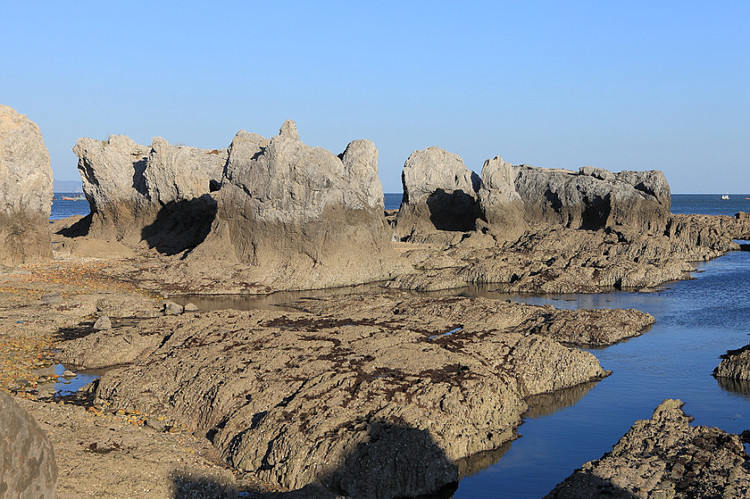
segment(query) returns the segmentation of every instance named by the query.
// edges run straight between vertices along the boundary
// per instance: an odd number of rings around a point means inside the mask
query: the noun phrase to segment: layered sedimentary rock
[[[486,220],[490,224],[513,225],[523,220],[528,223],[559,224],[569,228],[597,229],[616,226],[627,225],[649,230],[660,230],[666,221],[671,203],[669,184],[661,171],[626,171],[615,173],[599,168],[583,167],[576,171],[537,168],[524,165],[514,166],[497,157],[485,162],[482,172],[482,182],[479,194],[480,203]]]
[[[53,195],[52,190],[53,178],[48,151],[45,146],[39,127],[24,115],[18,113],[8,106],[0,105],[0,264],[8,264],[12,265],[49,259],[52,255],[50,233],[48,226]]]
[[[151,146],[139,145],[126,136],[116,135],[104,141],[87,138],[79,139],[73,150],[79,159],[78,166],[83,182],[83,189],[91,206],[91,216],[88,235],[98,238],[115,240],[133,244],[143,240],[163,253],[176,253],[198,244],[206,234],[215,213],[216,204],[208,192],[218,187],[226,160],[226,150],[210,150],[171,145],[163,138],[155,138]]]
[[[612,449],[600,459],[587,463],[558,485],[546,498],[643,498],[748,497],[750,493],[750,473],[747,466],[748,458],[739,435],[727,433],[717,428],[701,426],[694,427],[689,424],[692,419],[683,412],[681,401],[668,399],[658,406],[650,420],[637,421]]]
[[[721,362],[713,372],[714,377],[727,378],[737,380],[750,381],[750,344],[737,350],[732,350],[721,356]]]
[[[479,176],[467,169],[460,157],[436,147],[429,148],[413,152],[405,163],[402,174],[403,198],[396,220],[396,234],[398,239],[418,242],[436,237],[436,230],[445,231],[467,231],[475,229],[476,221],[480,214],[476,191],[479,187]]]
[[[0,497],[27,498],[56,498],[57,468],[52,444],[31,416],[14,402],[12,398],[4,392],[0,391]]]
[[[301,142],[294,123],[287,120],[278,135],[269,140],[258,135],[240,131],[232,142],[221,188],[217,194],[218,213],[205,242],[193,251],[188,260],[194,270],[204,268],[207,259],[219,266],[236,266],[245,283],[258,283],[275,288],[316,288],[346,285],[383,279],[391,274],[390,261],[395,255],[389,244],[390,234],[383,217],[383,192],[377,173],[377,150],[372,142],[365,140],[352,141],[339,157],[324,149],[310,147]]]
[[[494,448],[511,439],[526,405],[524,397],[572,386],[607,375],[592,354],[560,345],[553,337],[568,334],[537,327],[555,314],[554,309],[466,299],[387,299],[378,293],[355,296],[350,299],[306,300],[296,305],[307,311],[216,312],[152,319],[133,326],[120,325],[120,334],[131,337],[156,334],[162,338],[134,342],[132,365],[105,373],[97,390],[98,401],[116,408],[134,409],[209,436],[231,465],[254,472],[263,480],[294,489],[316,480],[355,497],[367,483],[382,488],[383,498],[425,494],[458,479],[454,460]],[[104,330],[61,347],[86,365],[89,350],[96,363],[102,359],[95,351],[114,338]],[[642,318],[637,318],[630,329],[636,334]],[[633,318],[619,317],[623,325]]]

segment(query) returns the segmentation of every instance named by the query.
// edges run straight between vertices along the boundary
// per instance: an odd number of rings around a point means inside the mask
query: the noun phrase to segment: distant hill
[[[82,192],[82,182],[79,180],[53,180],[53,192],[64,192],[68,193],[75,192]]]

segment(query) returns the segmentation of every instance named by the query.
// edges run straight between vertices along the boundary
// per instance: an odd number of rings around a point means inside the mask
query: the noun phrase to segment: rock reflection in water
[[[488,451],[481,452],[457,461],[458,470],[460,479],[470,476],[490,466],[499,460],[511,447],[512,441],[507,441],[496,449]]]
[[[718,376],[715,378],[720,388],[726,391],[740,396],[747,399],[750,399],[750,380],[740,380]]]
[[[549,393],[544,393],[527,397],[526,401],[529,406],[529,408],[524,415],[525,418],[535,418],[549,415],[561,409],[572,406],[579,402],[587,392],[588,393],[599,381],[591,381],[568,388],[562,389]]]

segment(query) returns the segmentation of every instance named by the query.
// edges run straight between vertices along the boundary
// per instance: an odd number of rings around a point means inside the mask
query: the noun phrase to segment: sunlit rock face
[[[39,127],[24,115],[20,114],[8,106],[0,105],[0,263],[13,265],[45,260],[52,257],[49,223],[53,193],[53,178],[48,151],[45,147]]]
[[[395,255],[389,244],[390,234],[383,216],[383,192],[377,173],[377,150],[372,142],[365,140],[352,141],[339,157],[322,148],[311,147],[301,142],[294,123],[288,120],[271,140],[243,131],[236,135],[229,149],[228,159],[221,187],[217,194],[218,208],[216,218],[206,239],[190,256],[189,262],[194,263],[210,258],[219,265],[242,265],[249,281],[287,288],[292,283],[300,289],[346,285],[383,279],[390,275],[389,262]]]

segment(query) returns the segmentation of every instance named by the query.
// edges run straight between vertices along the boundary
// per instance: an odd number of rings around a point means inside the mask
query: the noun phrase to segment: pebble
[[[75,377],[76,375],[76,373],[66,369],[62,374],[61,376],[64,377]]]
[[[106,315],[101,315],[96,321],[93,326],[94,329],[99,331],[103,330],[107,330],[112,328],[112,324],[110,318]]]
[[[182,314],[184,310],[183,306],[173,302],[166,302],[164,306],[164,311],[165,315],[178,315]]]
[[[49,292],[51,293],[46,293],[41,296],[41,301],[47,304],[57,304],[62,303],[63,299],[61,294],[58,292]]]
[[[199,309],[195,304],[191,302],[192,303],[187,303],[184,307],[184,312],[195,312],[199,311]]]

